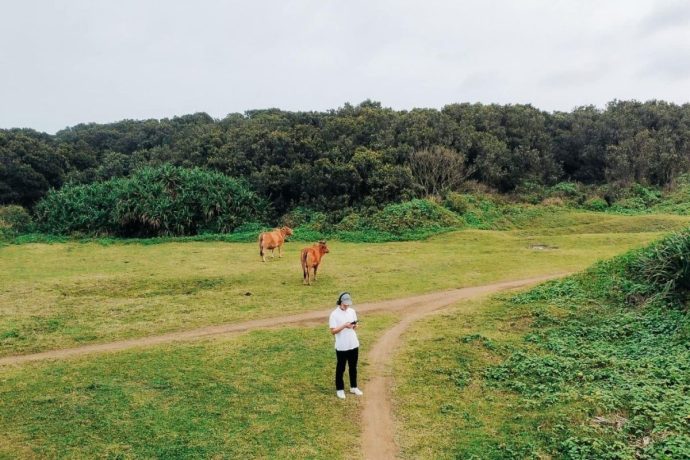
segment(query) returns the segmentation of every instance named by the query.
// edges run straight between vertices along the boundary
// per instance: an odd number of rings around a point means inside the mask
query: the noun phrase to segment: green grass
[[[336,400],[333,379],[335,360],[333,341],[324,318],[323,326],[260,331],[205,341],[156,347],[59,362],[36,364],[4,369],[0,378],[0,458],[277,458],[353,458],[359,456],[359,419],[362,401],[352,396],[343,402]],[[395,320],[392,315],[367,315],[359,334],[363,348],[373,342],[378,334]],[[365,359],[359,369],[363,379],[367,376]]]
[[[652,232],[619,233],[607,223],[604,232],[596,232],[595,223],[589,222],[587,234],[551,234],[551,228],[540,231],[490,231],[468,230],[441,235],[422,241],[370,245],[333,241],[319,271],[319,279],[313,287],[303,287],[298,253],[305,243],[292,242],[286,245],[283,258],[261,264],[256,244],[206,242],[166,243],[153,245],[80,243],[11,245],[0,248],[0,356],[150,335],[212,324],[233,322],[329,307],[337,293],[345,289],[356,293],[358,303],[548,273],[581,270],[599,258],[609,257],[658,237],[658,225],[651,226]],[[648,224],[645,217],[616,217],[618,223],[634,220],[641,231]],[[688,222],[673,217],[657,217],[668,227],[681,225]]]
[[[687,243],[687,234],[597,266],[583,274],[547,284],[521,295],[504,295],[487,300],[464,303],[448,313],[416,323],[407,335],[411,338],[396,362],[395,370],[399,383],[395,396],[400,424],[399,431],[405,458],[574,458],[630,459],[637,458],[687,458],[690,453],[690,354],[688,350],[690,319],[684,297],[670,296],[660,270],[679,277],[674,289],[687,295],[687,267],[673,263],[685,259],[675,248]],[[646,269],[655,269],[656,278],[646,276]]]
[[[302,287],[298,256],[302,243],[287,243],[285,258],[261,264],[255,244],[214,242],[168,242],[152,245],[97,242],[11,245],[0,248],[0,356],[153,334],[201,326],[331,307],[339,291],[349,289],[357,303],[549,273],[578,270],[659,237],[662,230],[684,226],[689,219],[672,216],[610,216],[573,212],[534,216],[533,226],[514,221],[510,231],[467,230],[436,236],[424,241],[374,244],[331,242],[316,285]],[[68,457],[73,458],[358,458],[360,404],[353,398],[338,406],[332,391],[333,352],[324,317],[324,326],[257,331],[202,341],[3,368],[0,377],[0,458]],[[517,303],[511,294],[489,300],[466,301],[452,311],[416,323],[404,335],[406,341],[395,364],[394,400],[400,440],[405,458],[521,458],[558,456],[562,445],[585,450],[597,442],[620,443],[621,433],[586,431],[594,415],[612,416],[607,394],[577,379],[561,379],[559,362],[510,359],[517,350],[547,359],[554,346],[586,350],[582,342],[568,342],[567,325],[597,317],[600,302],[576,311],[569,306],[583,299],[564,286],[561,303],[545,304],[544,298],[525,298]],[[366,392],[366,347],[397,319],[393,314],[367,316],[359,333],[363,344],[362,381]],[[590,329],[600,335],[639,323],[640,317],[619,315],[611,308],[607,330]],[[511,369],[537,369],[528,382],[517,379]],[[682,392],[673,395],[669,407],[681,407]],[[555,335],[533,335],[533,331],[562,330]],[[645,382],[652,382],[654,367],[650,366]],[[541,368],[554,372],[540,381]],[[622,391],[615,398],[630,396]]]

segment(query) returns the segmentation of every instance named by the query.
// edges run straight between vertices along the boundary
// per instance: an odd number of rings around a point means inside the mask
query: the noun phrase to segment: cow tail
[[[259,239],[259,244],[260,256],[262,257],[264,256],[263,245],[263,239],[264,235],[262,234],[260,234]]]

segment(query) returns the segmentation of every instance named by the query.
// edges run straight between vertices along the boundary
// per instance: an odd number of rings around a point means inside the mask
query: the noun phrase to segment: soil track
[[[563,276],[559,274],[473,287],[416,297],[407,299],[409,309],[398,323],[387,331],[373,346],[367,354],[369,365],[367,371],[369,378],[366,384],[362,417],[363,428],[362,433],[362,451],[364,459],[396,459],[398,449],[395,440],[395,427],[390,394],[392,383],[390,366],[393,356],[400,346],[402,333],[408,328],[411,323],[427,315],[459,301],[482,296],[505,290],[523,287]]]
[[[412,322],[461,300],[477,297],[505,290],[523,287],[563,276],[565,274],[552,274],[527,279],[507,281],[487,285],[457,289],[378,302],[358,304],[356,310],[360,313],[379,311],[402,311],[402,319],[385,333],[367,352],[369,366],[367,370],[369,377],[364,390],[362,420],[362,452],[365,459],[382,459],[395,458],[398,452],[394,437],[394,424],[390,396],[391,381],[390,362],[395,352],[399,348],[402,334]],[[100,353],[112,352],[176,342],[197,340],[211,336],[238,333],[255,329],[276,327],[298,324],[325,323],[332,308],[316,311],[278,317],[253,320],[241,323],[210,326],[184,331],[114,342],[88,345],[74,348],[53,350],[38,353],[5,357],[0,358],[0,365],[16,365],[34,361],[62,359]]]

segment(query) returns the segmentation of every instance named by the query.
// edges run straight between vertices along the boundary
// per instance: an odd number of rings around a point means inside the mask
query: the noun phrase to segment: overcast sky
[[[272,107],[288,110],[327,110],[372,99],[395,109],[443,106],[453,102],[528,103],[545,110],[571,110],[576,106],[592,104],[602,107],[612,99],[661,99],[678,103],[690,102],[690,1],[589,0],[363,1],[299,0],[252,1],[42,0],[3,0],[0,9],[0,128],[27,127],[50,133],[83,122],[109,122],[125,119],[163,118],[203,111],[219,119],[232,112]]]

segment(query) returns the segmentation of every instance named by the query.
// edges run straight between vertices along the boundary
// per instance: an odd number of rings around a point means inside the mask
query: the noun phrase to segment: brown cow
[[[264,232],[259,235],[259,242],[260,256],[262,257],[262,261],[265,262],[265,258],[264,249],[271,249],[271,257],[274,258],[274,249],[278,247],[280,257],[282,258],[282,245],[284,244],[286,237],[292,235],[293,231],[288,227],[285,226],[269,232]]]
[[[325,241],[320,241],[319,243],[307,248],[302,249],[301,254],[301,262],[303,270],[303,284],[307,284],[311,285],[310,275],[309,270],[313,268],[313,280],[316,281],[316,276],[318,267],[322,258],[329,250]]]

